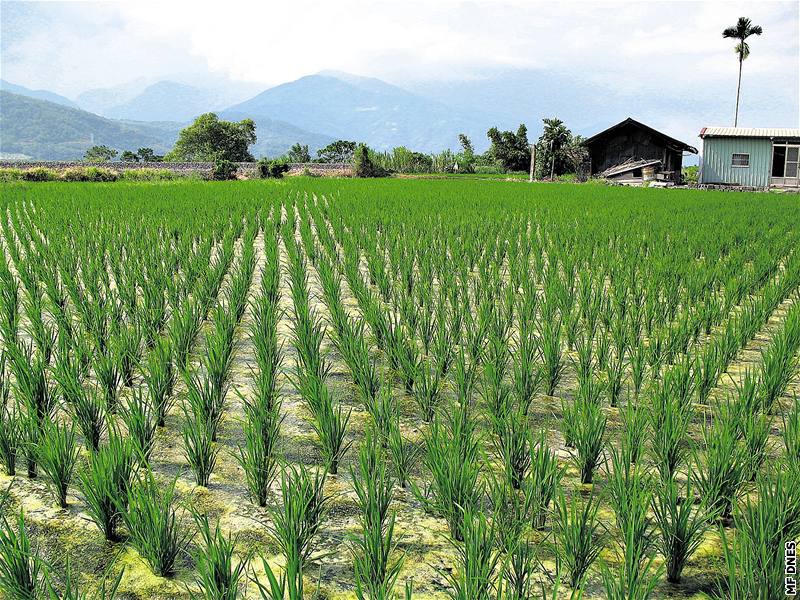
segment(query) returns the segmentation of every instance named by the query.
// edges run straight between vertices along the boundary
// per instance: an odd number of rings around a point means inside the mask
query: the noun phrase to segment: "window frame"
[[[750,153],[740,152],[731,152],[731,162],[730,164],[731,168],[750,168]],[[746,164],[735,164],[735,158],[736,156],[741,157],[746,157]]]

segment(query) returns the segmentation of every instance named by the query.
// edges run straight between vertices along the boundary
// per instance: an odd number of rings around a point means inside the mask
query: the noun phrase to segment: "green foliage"
[[[39,455],[39,464],[50,491],[59,506],[63,508],[67,507],[67,492],[73,477],[78,457],[79,450],[75,443],[74,426],[68,426],[52,423],[45,427],[37,448]]]
[[[512,131],[500,131],[495,127],[488,129],[487,136],[491,143],[488,153],[492,159],[498,162],[507,171],[525,171],[529,169],[531,157],[526,125],[520,124],[516,133]]]
[[[218,521],[212,531],[209,521],[208,516],[194,513],[194,519],[201,535],[202,545],[195,557],[198,572],[197,583],[200,589],[200,594],[191,593],[191,598],[199,600],[235,600],[240,597],[241,589],[248,563],[248,557],[241,560],[235,565],[234,552],[236,540],[223,535]]]
[[[13,525],[4,514],[0,515],[0,589],[7,597],[22,600],[36,600],[43,587],[44,566],[43,561],[39,558],[38,551],[33,551],[26,527],[24,515],[21,511]]]
[[[559,491],[554,508],[554,550],[559,564],[567,569],[569,576],[569,584],[574,590],[582,587],[587,571],[598,557],[602,548],[602,539],[599,532],[600,524],[596,516],[601,502],[594,495],[582,502],[574,494],[568,503],[563,491]]]
[[[256,169],[258,177],[262,179],[271,178],[282,178],[284,174],[289,171],[289,166],[286,161],[279,159],[270,160],[266,158],[262,158],[257,162]],[[301,161],[305,163],[309,161]]]
[[[215,158],[211,174],[211,178],[218,181],[231,180],[236,179],[238,167],[235,162],[222,158]]]
[[[682,181],[687,184],[696,184],[699,179],[699,167],[696,165],[691,165],[689,166],[684,166],[682,169]]]
[[[90,162],[97,162],[99,163],[111,161],[118,153],[116,150],[105,145],[96,145],[88,149],[84,154],[84,159]]]
[[[206,113],[196,118],[194,122],[181,131],[174,148],[166,155],[165,160],[172,161],[187,161],[214,162],[218,161],[245,162],[254,160],[248,149],[256,141],[255,124],[250,118],[237,122],[220,120],[215,113]]]
[[[36,167],[21,171],[21,179],[32,182],[54,181],[59,179],[58,173],[54,170],[43,167]]]
[[[296,143],[291,146],[289,151],[287,152],[286,157],[287,162],[294,163],[311,163],[311,158],[308,145],[301,145],[300,143]]]
[[[535,175],[537,179],[549,178],[553,175],[557,177],[570,173],[577,173],[588,156],[586,149],[582,145],[582,137],[574,135],[559,118],[543,118],[543,132],[536,144],[536,170]]]
[[[389,174],[372,158],[370,149],[364,144],[359,144],[355,150],[353,157],[353,173],[354,177],[364,178],[379,177],[384,177]]]
[[[338,140],[329,144],[323,148],[317,151],[317,161],[324,163],[350,163],[353,159],[357,146],[357,142],[342,140]]]
[[[113,170],[101,167],[87,167],[85,168],[76,167],[65,169],[61,174],[62,181],[77,182],[111,182],[116,181],[119,177],[118,173]]]

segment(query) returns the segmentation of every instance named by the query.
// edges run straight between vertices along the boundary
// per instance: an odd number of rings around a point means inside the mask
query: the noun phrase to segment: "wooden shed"
[[[631,118],[627,119],[583,141],[590,155],[591,175],[628,183],[637,184],[651,179],[676,184],[681,182],[681,175],[683,152],[698,154],[697,149]]]

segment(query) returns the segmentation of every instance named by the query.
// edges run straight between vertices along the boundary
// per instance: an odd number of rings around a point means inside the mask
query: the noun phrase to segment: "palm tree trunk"
[[[734,127],[738,126],[738,115],[740,96],[742,68],[743,59],[740,55],[739,62],[739,68],[737,90]]]

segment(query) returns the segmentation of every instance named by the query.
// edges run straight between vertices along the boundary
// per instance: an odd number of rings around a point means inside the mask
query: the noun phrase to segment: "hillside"
[[[266,117],[291,123],[305,130],[320,132],[333,137],[367,142],[370,146],[382,150],[398,146],[406,146],[421,151],[436,151],[457,147],[459,132],[465,132],[473,138],[485,138],[485,132],[491,124],[478,116],[452,109],[442,103],[419,96],[379,80],[337,73],[326,73],[309,76],[271,88],[246,101],[221,112],[221,116],[244,115],[256,119]]]
[[[35,90],[0,79],[0,90],[32,98],[51,102],[72,108],[80,108],[77,104],[68,98],[56,93],[46,90]]]
[[[103,111],[104,116],[111,118],[144,121],[188,121],[199,115],[223,107],[215,93],[197,87],[171,81],[161,81],[149,86],[134,98]]]
[[[94,145],[105,145],[118,149],[135,149],[141,147],[151,147],[157,152],[167,151],[171,146],[180,128],[180,124],[156,124],[116,121],[104,118],[82,110],[65,107],[51,102],[26,97],[0,90],[0,127],[2,134],[0,141],[0,153],[23,154],[36,159],[72,159],[81,157],[86,149]]]

